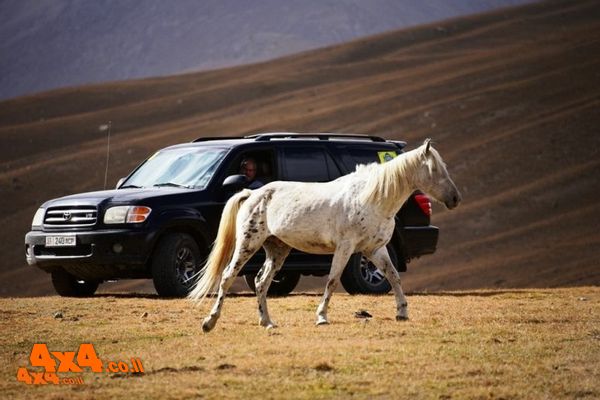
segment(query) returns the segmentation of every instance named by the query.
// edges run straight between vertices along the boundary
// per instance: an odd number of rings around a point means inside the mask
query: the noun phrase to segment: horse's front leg
[[[408,320],[407,301],[401,286],[401,280],[398,272],[394,266],[390,258],[386,246],[383,246],[372,253],[366,256],[376,267],[384,273],[388,281],[392,287],[396,298],[397,308],[396,320],[399,321]]]
[[[317,310],[317,319],[316,324],[319,325],[328,324],[327,311],[329,302],[332,295],[339,282],[340,277],[348,261],[354,250],[354,246],[350,243],[345,242],[338,245],[333,257],[331,269],[322,299]]]
[[[266,299],[268,289],[276,273],[282,266],[290,252],[291,248],[276,238],[270,237],[263,245],[266,255],[265,263],[255,278],[255,285],[258,304],[259,322],[260,325],[269,329],[276,327],[276,325],[271,319],[269,315]]]

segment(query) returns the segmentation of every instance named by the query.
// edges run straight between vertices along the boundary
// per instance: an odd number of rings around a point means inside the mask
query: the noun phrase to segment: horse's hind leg
[[[252,237],[246,232],[243,239],[237,241],[232,259],[224,271],[221,279],[217,298],[209,315],[204,320],[202,324],[202,331],[207,332],[213,329],[220,315],[226,293],[233,283],[235,278],[246,263],[261,246],[264,240],[263,236]]]
[[[354,246],[349,243],[341,243],[337,247],[333,257],[331,269],[323,296],[317,310],[317,319],[316,324],[319,325],[328,324],[327,311],[329,302],[332,295],[339,282],[339,279],[348,261],[354,250]]]
[[[282,266],[290,252],[291,248],[273,236],[266,240],[263,246],[266,253],[266,259],[264,264],[255,279],[256,292],[258,303],[259,324],[268,329],[272,328],[276,326],[270,318],[266,300],[267,291],[276,273]]]
[[[407,305],[407,301],[402,289],[400,277],[390,258],[386,246],[383,246],[371,254],[366,257],[372,261],[375,266],[384,273],[388,281],[392,287],[396,298],[397,308],[396,320],[400,321],[408,319]]]

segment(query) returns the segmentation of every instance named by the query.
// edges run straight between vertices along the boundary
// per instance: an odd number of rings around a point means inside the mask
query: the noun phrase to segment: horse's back
[[[339,182],[313,183],[280,181],[271,183],[261,188],[261,196],[268,197],[266,212],[267,227],[272,234],[291,246],[306,252],[322,254],[329,254],[334,251],[339,238],[343,236],[350,216],[356,208],[353,204],[353,196],[348,196],[348,190],[343,190]]]

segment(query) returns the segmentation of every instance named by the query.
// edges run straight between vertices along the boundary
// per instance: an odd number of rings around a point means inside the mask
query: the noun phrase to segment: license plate
[[[63,236],[46,236],[46,247],[72,247],[76,246],[76,235]]]

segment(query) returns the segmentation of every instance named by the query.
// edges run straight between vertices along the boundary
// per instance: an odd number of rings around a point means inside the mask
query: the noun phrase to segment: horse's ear
[[[425,146],[424,153],[426,156],[429,153],[431,145],[431,139],[429,138],[425,140],[424,143]]]

